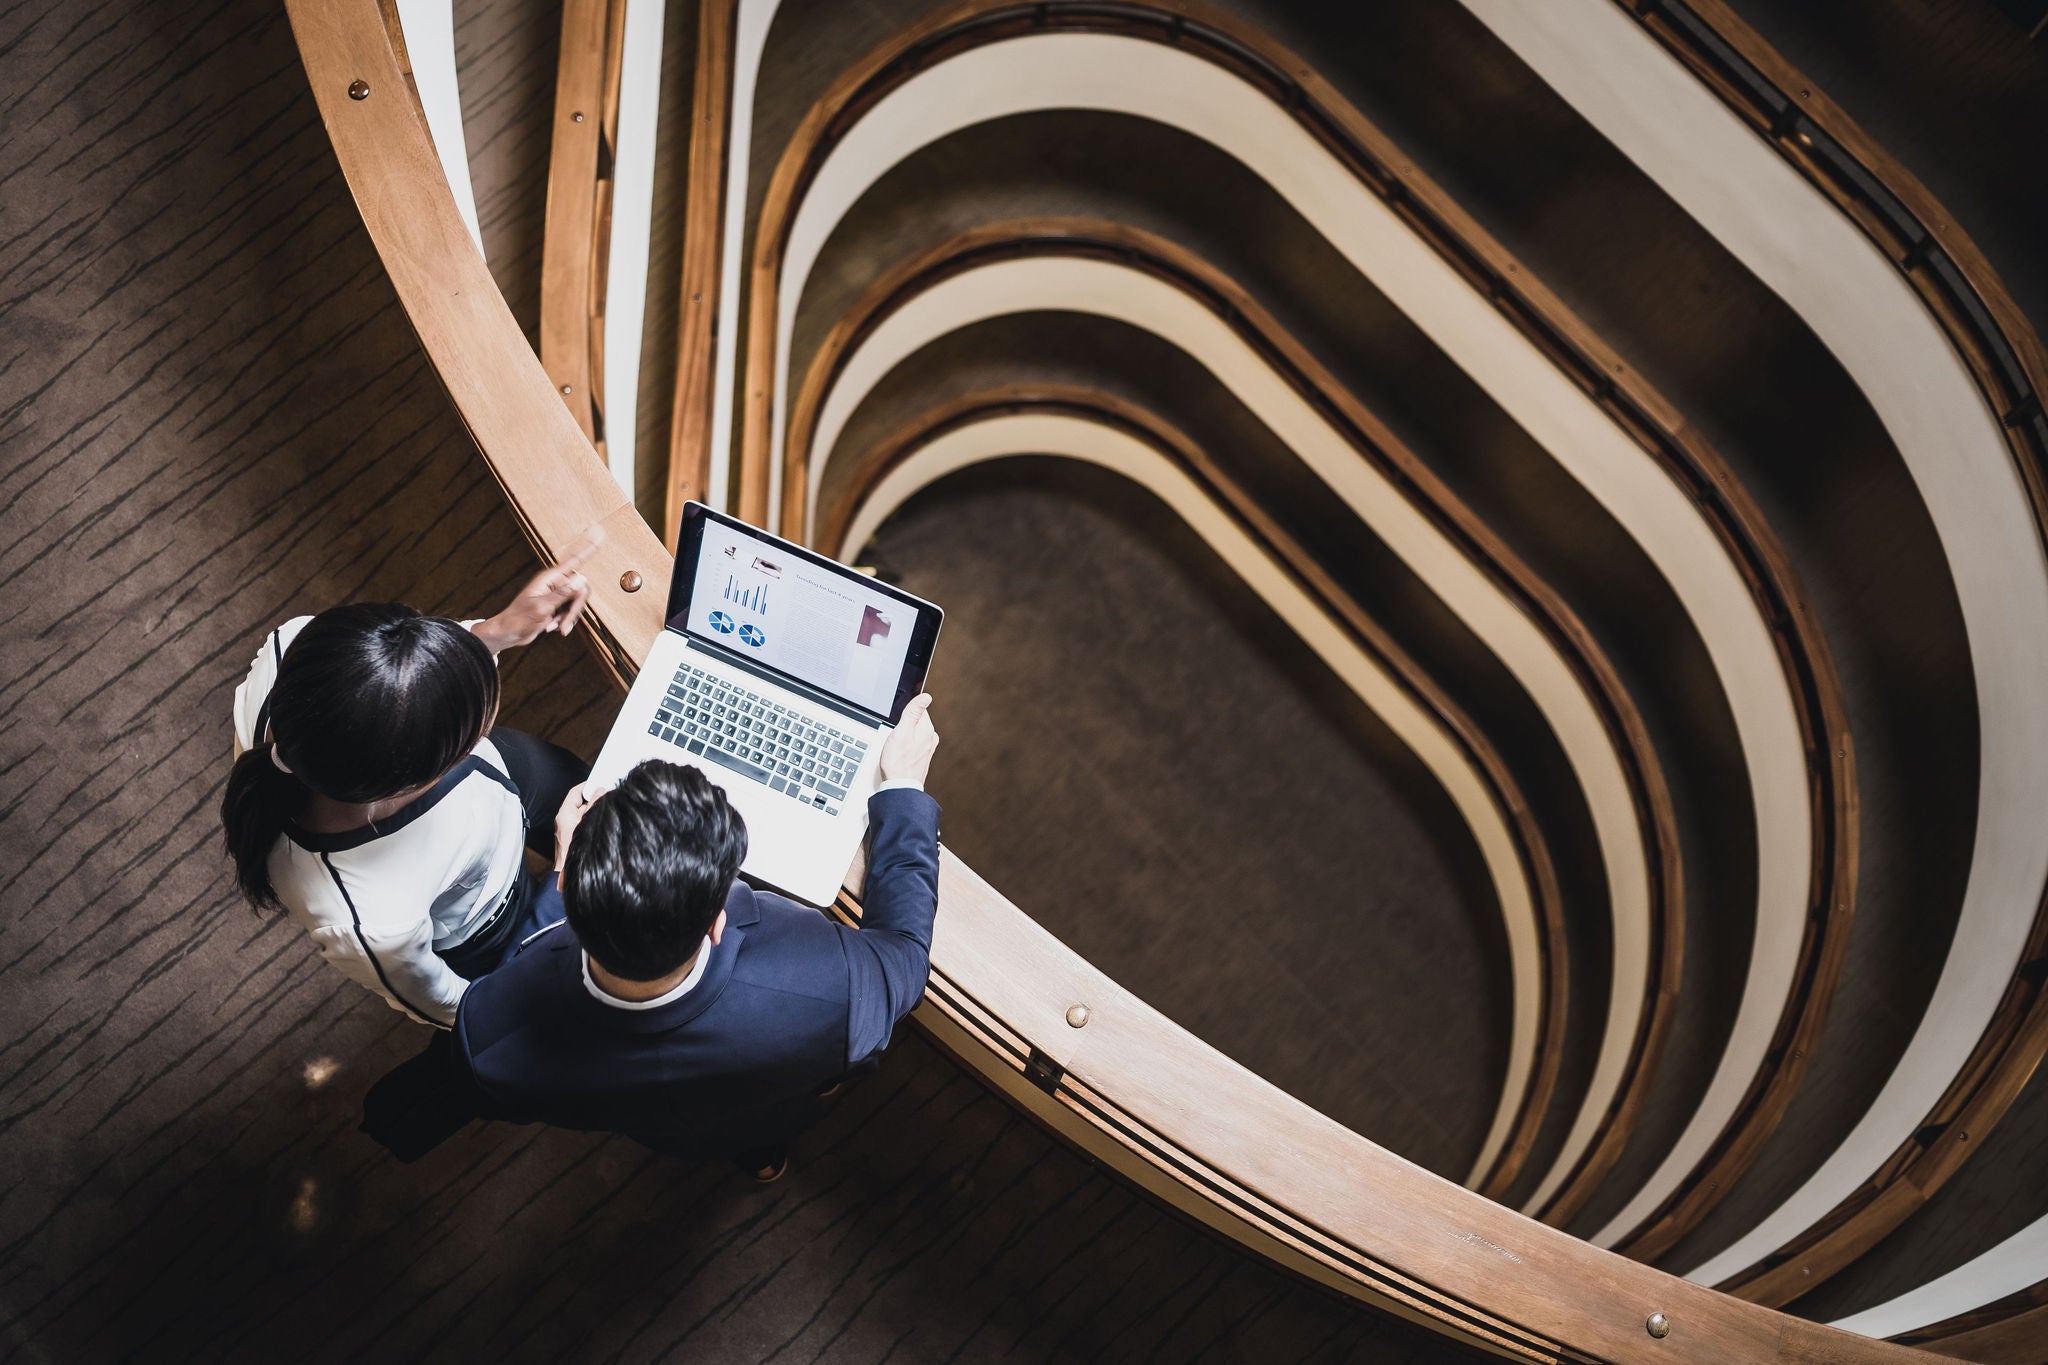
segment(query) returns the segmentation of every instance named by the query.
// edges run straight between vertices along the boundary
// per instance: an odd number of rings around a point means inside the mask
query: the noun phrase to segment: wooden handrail
[[[1964,1314],[1897,1336],[1899,1342],[1929,1349],[1939,1354],[1986,1365],[2039,1365],[2048,1360],[2048,1280],[2040,1281],[2025,1289]]]
[[[1090,1153],[1246,1244],[1356,1296],[1421,1319],[1441,1331],[1520,1359],[1666,1362],[1881,1362],[1922,1357],[1742,1302],[1592,1247],[1419,1170],[1320,1116],[1177,1028],[1058,943],[948,853],[942,854],[933,976],[920,1018],[942,1043]],[[404,80],[375,0],[286,0],[292,30],[339,163],[407,316],[534,546],[545,556],[567,547],[594,520],[611,533],[592,561],[591,642],[608,668],[626,677],[662,625],[659,593],[626,591],[615,575],[634,571],[658,582],[669,560],[563,408],[464,229]],[[1081,1029],[1067,1023],[1068,1006],[1085,1001],[1093,1012]],[[1662,1313],[1671,1330],[1661,1339],[1644,1330],[1648,1314]]]
[[[1692,1178],[1666,1206],[1657,1235],[1673,1242],[1719,1203],[1780,1122],[1806,1072],[1844,962],[1855,897],[1856,837],[1854,762],[1838,674],[1788,557],[1756,504],[1715,450],[1649,382],[1629,366],[1306,63],[1256,30],[1192,0],[1138,0],[1108,6],[1085,0],[962,0],[876,48],[847,70],[808,111],[776,165],[755,230],[745,356],[738,485],[741,510],[766,515],[772,462],[800,457],[796,446],[770,452],[781,260],[803,191],[837,141],[890,90],[947,55],[1021,35],[1068,29],[1154,40],[1219,64],[1264,90],[1310,134],[1329,148],[1643,448],[1696,505],[1737,566],[1780,650],[1802,734],[1813,823],[1812,879],[1792,987],[1758,1073]],[[1637,1111],[1619,1091],[1594,1140],[1541,1215],[1561,1224],[1579,1212],[1617,1161]],[[804,481],[785,477],[783,513],[801,525]]]
[[[1862,230],[1907,279],[1954,345],[2000,423],[2044,542],[2048,541],[2048,349],[1980,248],[1916,177],[1735,14],[1723,0],[1660,0],[1643,6],[1616,0],[1618,5]],[[1758,1302],[1781,1305],[1816,1287],[1895,1230],[1941,1188],[2007,1111],[2048,1050],[2048,898],[2043,898],[2019,964],[1983,1037],[1935,1108],[1873,1177],[1814,1226],[1720,1287]],[[1654,1238],[1659,1221],[1625,1249],[1652,1253],[1676,1239]]]
[[[995,260],[1047,255],[1102,259],[1154,275],[1193,297],[1235,330],[1371,464],[1408,493],[1427,519],[1544,633],[1595,707],[1627,777],[1647,863],[1653,870],[1650,900],[1656,972],[1650,978],[1621,1111],[1633,1115],[1650,1080],[1677,1001],[1683,931],[1676,819],[1661,765],[1637,708],[1604,651],[1569,606],[1495,534],[1375,415],[1291,337],[1260,304],[1210,263],[1151,232],[1097,219],[1051,218],[992,223],[969,230],[887,271],[843,314],[812,356],[791,410],[787,482],[805,482],[821,407],[852,352],[897,308],[938,281]],[[1538,1074],[1499,1157],[1472,1182],[1483,1194],[1500,1199],[1523,1168],[1546,1114],[1558,1059],[1550,1048],[1561,1036],[1561,1022],[1544,1030]],[[820,544],[836,546],[839,532],[821,510],[815,529]]]
[[[601,392],[605,262],[609,235],[610,148],[616,135],[618,58],[623,36],[623,0],[564,0],[545,211],[540,299],[539,355],[562,400],[586,438],[603,451]]]
[[[663,537],[673,551],[684,503],[709,497],[716,338],[720,308],[720,271],[733,95],[735,30],[740,0],[702,0],[698,8],[698,27],[684,214],[675,386],[671,422]]]

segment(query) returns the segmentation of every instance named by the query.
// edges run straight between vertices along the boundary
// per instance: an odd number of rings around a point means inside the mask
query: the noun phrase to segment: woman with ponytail
[[[496,654],[547,633],[569,634],[588,597],[577,554],[539,576],[499,615],[465,625],[393,604],[353,604],[288,622],[267,636],[235,698],[236,759],[222,802],[222,820],[239,890],[258,909],[282,910],[313,938],[324,959],[414,1019],[449,1026],[468,981],[492,969],[527,931],[534,888],[523,867],[522,846],[551,854],[553,815],[588,767],[562,748],[494,725],[500,699]]]

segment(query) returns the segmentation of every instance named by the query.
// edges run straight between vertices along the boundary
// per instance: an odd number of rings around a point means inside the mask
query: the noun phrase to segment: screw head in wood
[[[585,115],[581,112],[572,112],[571,119],[573,123],[580,124],[585,121]]]
[[[1648,1335],[1655,1339],[1662,1339],[1668,1336],[1670,1331],[1670,1323],[1668,1317],[1663,1312],[1655,1312],[1648,1317],[1645,1325]]]
[[[638,592],[644,582],[642,576],[637,570],[628,570],[621,574],[619,581],[621,589],[628,593]]]
[[[569,395],[574,391],[571,385],[565,384],[560,386],[560,392],[564,395]]]
[[[1090,1018],[1090,1009],[1084,1004],[1076,1004],[1069,1007],[1065,1015],[1067,1023],[1074,1028],[1082,1028],[1087,1024]]]
[[[352,82],[348,88],[348,95],[352,100],[361,101],[366,99],[370,93],[370,87],[367,81],[358,78]]]

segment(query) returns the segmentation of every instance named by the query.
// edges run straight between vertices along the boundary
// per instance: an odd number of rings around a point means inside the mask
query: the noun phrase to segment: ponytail
[[[275,765],[272,746],[266,743],[245,751],[233,765],[220,806],[228,853],[233,863],[237,888],[250,904],[259,909],[281,909],[270,877],[269,858],[289,819],[299,808],[307,793],[298,780]]]

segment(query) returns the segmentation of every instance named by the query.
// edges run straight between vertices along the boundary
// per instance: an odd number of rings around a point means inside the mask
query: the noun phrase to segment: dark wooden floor
[[[212,815],[228,752],[227,697],[262,630],[285,614],[353,597],[391,596],[445,612],[487,608],[530,569],[525,548],[417,350],[358,223],[318,127],[279,7],[256,0],[30,0],[0,12],[0,576],[7,604],[0,691],[0,1356],[41,1361],[362,1359],[737,1360],[1427,1360],[1460,1358],[1436,1341],[1302,1287],[1188,1228],[1054,1143],[912,1036],[804,1148],[792,1177],[768,1192],[607,1139],[479,1126],[416,1167],[397,1167],[353,1131],[362,1088],[420,1041],[412,1026],[324,968],[289,925],[252,916],[229,895]],[[610,698],[575,647],[552,641],[508,662],[510,719],[588,748],[601,732]],[[517,101],[514,86],[469,97]]]

